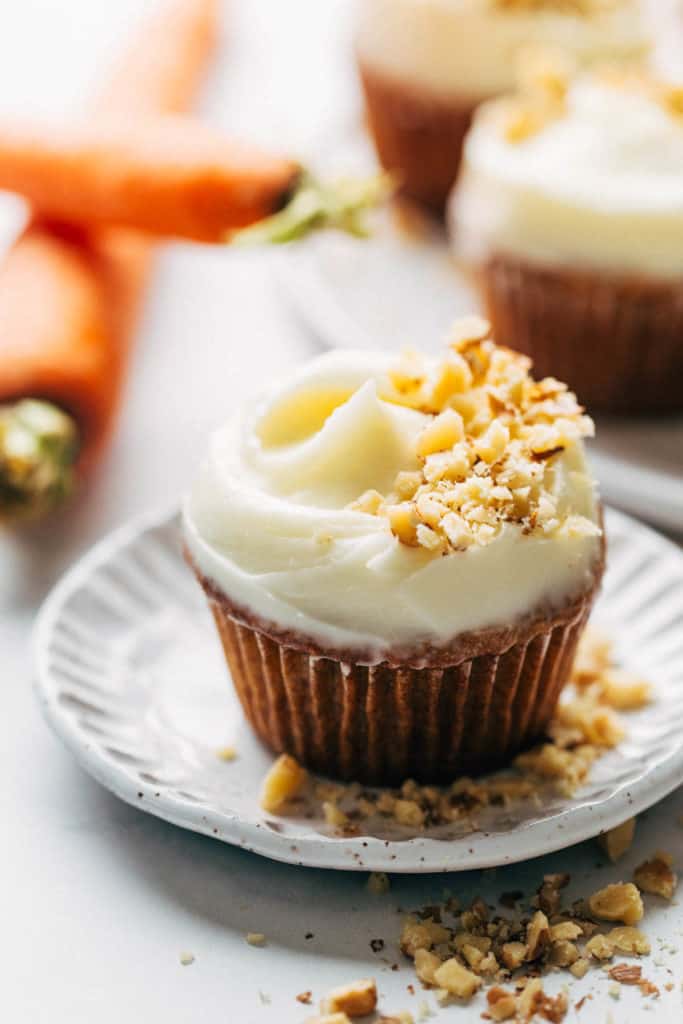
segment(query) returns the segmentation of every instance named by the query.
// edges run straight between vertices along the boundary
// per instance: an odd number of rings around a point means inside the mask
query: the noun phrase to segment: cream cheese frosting
[[[480,108],[466,142],[460,177],[449,203],[449,225],[456,252],[467,261],[480,262],[493,252],[506,253],[544,263],[639,273],[655,276],[679,276],[683,271],[683,117],[672,112],[650,92],[613,85],[591,74],[578,77],[569,88],[563,113],[521,141],[510,140],[500,126],[505,101],[495,101]]]
[[[326,355],[306,366],[251,405],[214,435],[198,478],[183,507],[187,549],[197,569],[233,603],[266,624],[293,631],[329,649],[362,651],[369,661],[380,660],[388,649],[426,642],[440,646],[469,630],[510,624],[540,608],[561,604],[591,586],[600,549],[597,500],[580,439],[555,458],[547,481],[562,519],[584,517],[591,529],[559,529],[551,535],[524,532],[518,524],[503,523],[493,541],[439,554],[400,542],[384,516],[363,511],[356,499],[365,491],[389,492],[397,475],[419,468],[415,443],[434,416],[395,402],[388,376],[392,356],[349,350]]]
[[[629,61],[645,58],[650,46],[650,33],[640,3],[630,0],[594,4],[595,10],[585,13],[554,9],[552,3],[532,9],[523,3],[505,5],[495,0],[360,0],[358,11],[357,45],[360,58],[372,68],[409,85],[445,98],[480,100],[509,90],[514,86],[516,66],[520,54],[530,46],[562,48],[583,65],[604,61]]]

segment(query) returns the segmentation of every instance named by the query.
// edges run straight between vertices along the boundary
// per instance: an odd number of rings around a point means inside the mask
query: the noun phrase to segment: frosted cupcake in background
[[[187,555],[209,600],[240,702],[255,732],[274,752],[288,752],[309,767],[338,778],[375,782],[444,780],[496,767],[542,735],[568,677],[575,651],[602,575],[604,547],[598,498],[586,463],[582,440],[593,428],[573,396],[556,380],[534,381],[525,357],[493,344],[483,321],[462,322],[443,359],[344,350],[315,360],[251,406],[216,435],[184,511]]]
[[[369,123],[381,164],[397,175],[406,194],[440,213],[458,170],[463,140],[477,104],[513,89],[518,56],[526,47],[561,48],[582,66],[603,61],[632,63],[645,61],[650,51],[651,34],[643,12],[646,4],[631,0],[359,0],[356,43]]]
[[[683,409],[683,88],[640,75],[606,71],[567,77],[562,69],[533,61],[523,89],[514,98],[495,101],[479,109],[466,143],[462,171],[449,207],[449,228],[456,256],[476,269],[486,308],[499,341],[530,355],[539,374],[557,374],[579,393],[590,410],[626,413],[664,412]]]

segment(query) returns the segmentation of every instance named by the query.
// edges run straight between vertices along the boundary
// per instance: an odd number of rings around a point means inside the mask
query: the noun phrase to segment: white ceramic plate
[[[176,513],[142,518],[104,539],[63,578],[46,602],[36,627],[35,644],[38,696],[51,725],[87,771],[122,799],[166,820],[278,860],[327,868],[405,872],[451,871],[494,866],[539,856],[591,837],[656,803],[683,780],[683,553],[655,533],[619,513],[608,511],[609,568],[595,618],[616,640],[621,661],[654,681],[658,699],[650,708],[628,717],[628,739],[596,765],[588,785],[573,799],[549,797],[539,805],[523,805],[514,811],[495,809],[480,818],[481,831],[463,837],[436,829],[419,835],[406,829],[338,839],[318,820],[276,818],[261,811],[256,794],[272,759],[253,737],[232,694],[219,644],[201,591],[182,560]],[[228,744],[237,747],[238,760],[225,764],[216,753]]]
[[[322,233],[273,254],[273,266],[280,288],[297,315],[325,346],[398,349],[404,346],[440,348],[454,319],[477,309],[480,302],[450,258],[444,231],[427,221],[420,221],[421,231],[406,231],[405,220],[385,211],[375,219],[372,238],[360,241],[337,233]],[[593,462],[606,500],[665,528],[683,533],[683,416],[652,420],[598,419],[598,438],[592,445]],[[336,133],[336,143],[319,146],[330,164],[349,173],[371,173],[375,163],[368,143],[355,124]]]

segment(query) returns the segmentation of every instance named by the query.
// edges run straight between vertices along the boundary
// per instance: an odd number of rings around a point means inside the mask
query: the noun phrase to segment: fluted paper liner
[[[419,650],[415,662],[370,664],[322,654],[304,638],[291,634],[273,635],[240,612],[206,579],[197,574],[206,592],[241,705],[257,736],[276,753],[289,752],[310,769],[337,778],[377,784],[399,783],[410,777],[423,782],[447,781],[463,774],[477,773],[500,767],[519,751],[543,735],[571,669],[578,641],[588,616],[596,586],[561,613],[537,618],[512,629],[474,632],[448,652]],[[463,653],[483,645],[492,651],[462,658]]]
[[[506,254],[493,256],[482,269],[481,280],[485,303],[496,340],[532,357],[536,377],[553,376],[568,383],[589,410],[628,414],[665,413],[683,409],[683,282],[534,265]]]
[[[459,169],[464,139],[470,125],[475,106],[470,99],[455,100],[441,98],[377,72],[361,61],[359,65],[369,124],[379,159],[385,169],[396,173],[403,193],[441,214]]]

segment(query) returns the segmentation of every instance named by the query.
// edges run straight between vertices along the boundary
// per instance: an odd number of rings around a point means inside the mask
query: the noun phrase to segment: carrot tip
[[[356,237],[367,237],[369,233],[366,221],[368,211],[386,201],[394,190],[394,183],[389,175],[383,174],[364,179],[346,179],[332,184],[320,182],[309,173],[303,172],[288,203],[277,213],[231,236],[228,241],[241,245],[266,244],[281,244],[297,240],[314,231],[330,228],[342,231]]]
[[[75,479],[74,467],[78,450],[78,432],[73,418],[48,402],[25,399],[6,405],[0,405],[0,521],[11,521],[36,519],[63,503],[73,490]]]

